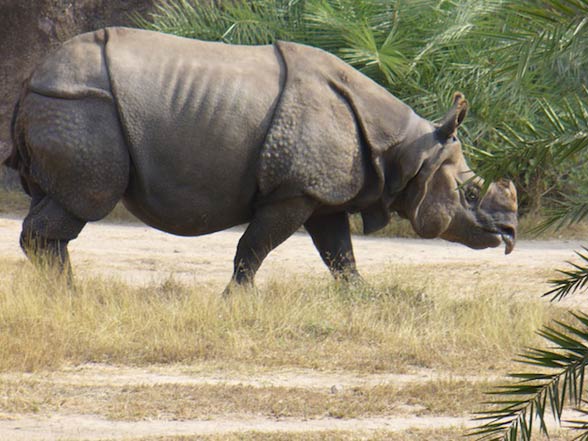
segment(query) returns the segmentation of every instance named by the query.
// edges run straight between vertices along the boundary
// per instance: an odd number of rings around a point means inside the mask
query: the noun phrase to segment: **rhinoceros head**
[[[396,182],[397,191],[391,208],[410,221],[416,233],[425,238],[440,237],[447,240],[461,243],[476,249],[499,246],[504,241],[506,255],[514,248],[517,224],[517,201],[516,190],[512,182],[503,179],[488,185],[486,192],[484,181],[470,170],[464,158],[461,144],[457,136],[457,129],[467,114],[467,102],[461,94],[456,93],[453,106],[440,124],[433,124],[421,118],[416,118],[408,134],[407,140],[392,160],[392,169],[396,169],[398,175],[404,176],[403,183]],[[411,164],[412,173],[403,172],[395,164]]]

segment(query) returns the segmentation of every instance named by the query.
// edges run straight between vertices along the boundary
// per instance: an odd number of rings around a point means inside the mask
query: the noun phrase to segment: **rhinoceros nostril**
[[[499,225],[498,228],[501,233],[502,234],[510,237],[514,239],[516,235],[516,231],[514,227],[506,225]]]

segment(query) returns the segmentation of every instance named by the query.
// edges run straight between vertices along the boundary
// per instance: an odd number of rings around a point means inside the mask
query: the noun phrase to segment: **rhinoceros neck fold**
[[[318,49],[293,43],[277,42],[277,46],[284,61],[286,72],[286,81],[270,128],[262,149],[258,179],[262,196],[282,191],[287,188],[287,196],[309,195],[328,205],[344,204],[356,197],[364,188],[367,173],[377,173],[377,195],[381,194],[384,184],[384,176],[380,159],[388,149],[402,141],[408,120],[412,115],[412,110],[380,86],[336,57]]]
[[[431,124],[426,120],[417,115],[415,112],[411,112],[411,116],[407,121],[403,135],[397,144],[393,146],[385,153],[384,157],[386,172],[386,188],[389,196],[393,196],[401,191],[405,188],[409,181],[422,171],[423,162],[432,156],[438,154],[438,147],[437,143],[428,141],[424,138],[430,137],[430,130]]]

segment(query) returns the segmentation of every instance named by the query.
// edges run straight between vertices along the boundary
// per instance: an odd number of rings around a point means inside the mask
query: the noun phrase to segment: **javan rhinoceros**
[[[493,182],[482,195],[482,182],[466,165],[456,131],[466,115],[467,101],[457,92],[452,107],[439,125],[427,121],[381,87],[333,55],[312,47],[285,42],[262,46],[242,46],[190,40],[154,32],[121,28],[108,28],[74,37],[40,64],[25,85],[15,111],[12,126],[14,151],[6,163],[19,171],[25,191],[32,197],[30,211],[23,223],[21,246],[30,257],[32,252],[48,255],[61,271],[69,271],[68,242],[77,237],[86,222],[99,220],[108,214],[120,199],[136,217],[155,228],[178,235],[198,236],[245,223],[249,224],[238,245],[234,263],[233,283],[250,283],[268,253],[304,225],[333,276],[357,276],[348,223],[348,213],[361,212],[364,231],[368,234],[386,225],[393,211],[409,219],[417,234],[427,238],[439,237],[478,249],[506,244],[506,254],[513,250],[517,220],[516,190],[510,181]]]

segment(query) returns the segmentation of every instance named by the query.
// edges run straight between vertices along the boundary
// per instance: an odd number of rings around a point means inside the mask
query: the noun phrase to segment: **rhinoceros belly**
[[[272,46],[251,47],[199,42],[150,32],[125,29],[109,29],[105,52],[114,96],[129,145],[132,164],[131,178],[125,201],[130,210],[147,223],[166,231],[186,235],[204,234],[248,221],[256,188],[256,168],[260,149],[268,129],[283,81],[279,59]]]

